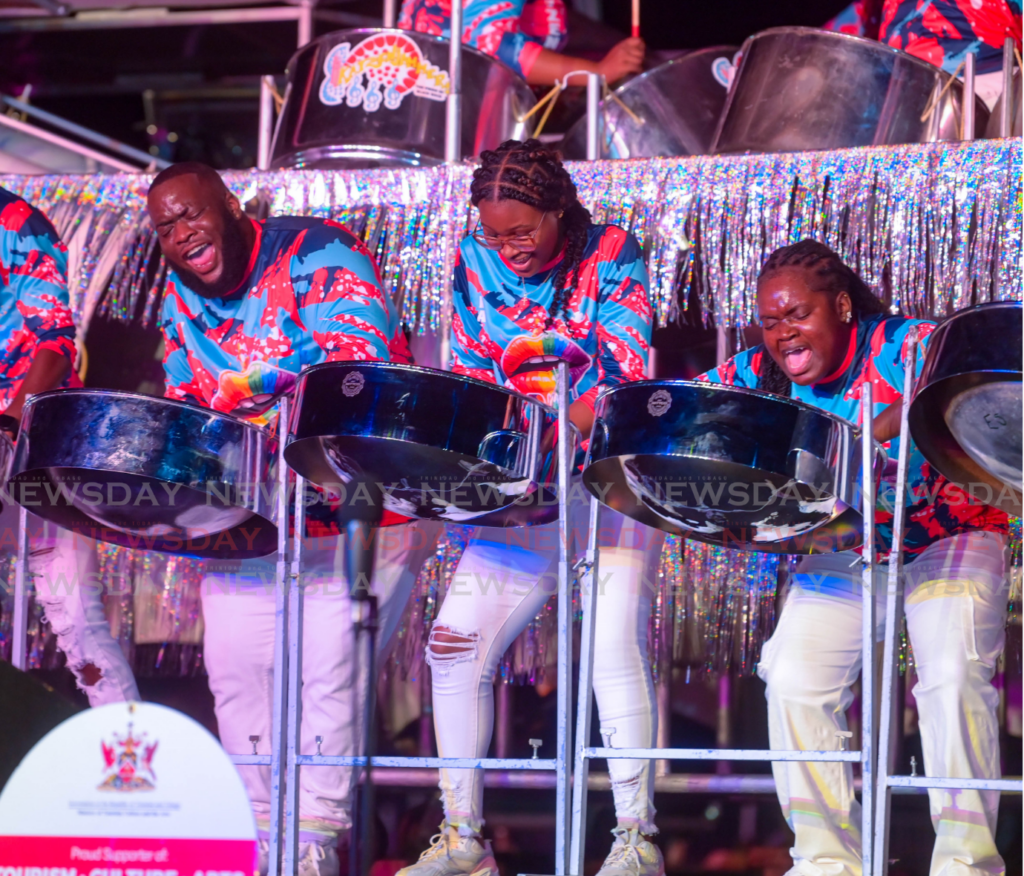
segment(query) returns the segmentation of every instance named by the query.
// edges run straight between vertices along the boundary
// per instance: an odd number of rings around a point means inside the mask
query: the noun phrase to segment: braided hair
[[[782,269],[795,268],[805,269],[810,275],[807,283],[814,291],[825,292],[835,296],[844,291],[850,296],[854,318],[858,320],[869,315],[886,313],[884,304],[857,273],[848,266],[834,250],[819,241],[804,239],[792,245],[776,249],[765,262],[758,277],[758,283],[770,275]],[[790,394],[791,382],[781,367],[765,349],[757,388],[786,396]]]
[[[589,211],[579,202],[575,185],[562,164],[557,153],[544,147],[538,140],[530,139],[524,142],[508,139],[495,150],[484,151],[481,156],[482,165],[474,171],[471,187],[471,202],[475,207],[485,200],[515,200],[544,212],[560,211],[560,223],[566,239],[565,255],[554,279],[554,297],[549,308],[546,330],[559,315],[568,323],[567,305],[571,294],[570,286],[579,281],[579,271],[587,241],[591,218]]]

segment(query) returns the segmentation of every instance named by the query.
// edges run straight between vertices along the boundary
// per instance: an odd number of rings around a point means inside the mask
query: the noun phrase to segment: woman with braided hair
[[[906,526],[903,539],[906,619],[918,677],[913,693],[918,707],[926,773],[932,776],[994,778],[1000,775],[997,692],[990,682],[1004,642],[1008,589],[1006,557],[1008,518],[1001,510],[975,502],[970,494],[937,474],[912,444],[909,457]],[[824,244],[807,239],[773,252],[758,278],[757,301],[764,343],[746,350],[703,377],[709,381],[765,390],[797,399],[857,423],[863,384],[870,380],[876,412],[875,440],[886,442],[891,464],[897,457],[900,410],[909,335],[915,329],[924,352],[934,323],[888,315],[863,280]],[[861,570],[858,551],[803,556],[796,567],[776,631],[764,648],[757,672],[767,685],[770,742],[773,749],[832,749],[847,728],[846,711],[853,700],[852,687],[861,668]],[[851,763],[773,763],[778,797],[795,838],[791,851],[797,876],[860,876],[861,810],[854,797]],[[994,841],[999,792],[930,790],[935,839],[930,876],[995,876],[1006,871]],[[895,492],[892,464],[877,491],[876,542],[879,554],[874,583],[878,609],[876,634],[884,628],[884,604]]]
[[[471,185],[471,198],[479,213],[479,226],[461,244],[454,282],[453,370],[554,403],[554,363],[567,360],[571,381],[570,419],[585,437],[590,434],[599,388],[644,378],[651,332],[647,274],[636,239],[619,227],[593,224],[559,158],[536,141],[512,141],[484,153]],[[426,659],[432,669],[433,709],[439,755],[449,757],[486,757],[493,725],[493,680],[501,656],[557,589],[558,524],[511,530],[480,528],[468,543],[429,638]],[[663,534],[603,508],[598,535],[601,547],[594,684],[603,730],[616,747],[653,747],[656,741],[656,707],[645,647],[651,595],[655,586]],[[479,770],[441,770],[441,788],[446,821],[431,847],[399,876],[498,876],[489,843],[481,838],[483,775]],[[654,832],[650,761],[613,760],[609,762],[618,823],[601,876],[663,876],[661,852],[646,837]],[[576,548],[586,544],[588,517],[582,486],[576,481],[571,495],[570,529]]]

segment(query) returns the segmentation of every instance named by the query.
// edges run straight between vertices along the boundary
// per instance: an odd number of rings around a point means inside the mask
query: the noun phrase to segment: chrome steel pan
[[[926,458],[944,476],[963,487],[973,497],[1019,517],[1022,512],[1022,304],[1016,301],[980,305],[955,313],[939,325],[931,335],[909,414],[910,433]]]
[[[583,480],[588,489],[610,507],[654,527],[701,541],[741,549],[783,553],[818,553],[850,549],[862,543],[860,500],[860,432],[851,423],[803,403],[754,390],[688,381],[644,381],[617,386],[600,396]],[[878,449],[876,475],[881,473],[886,454]]]
[[[546,424],[554,423],[553,412],[540,403],[509,390],[474,379],[420,367],[388,363],[341,362],[316,365],[299,375],[294,410],[285,456],[289,466],[312,482],[344,498],[344,485],[358,474],[372,475],[383,486],[385,509],[407,516],[489,526],[518,526],[545,523],[557,519],[557,498],[552,490],[537,486],[542,476],[541,437]]]
[[[448,41],[437,37],[401,30],[359,29],[333,32],[317,38],[300,49],[289,61],[285,97],[271,149],[271,167],[345,168],[434,165],[444,161],[446,98],[448,91]],[[527,83],[501,62],[465,46],[462,55],[462,156],[469,157],[494,148],[508,138],[526,139],[534,124],[517,121],[537,102]]]
[[[962,84],[937,67],[904,52],[872,40],[810,28],[788,27],[766,30],[747,39],[712,145],[712,153],[801,151],[960,139]],[[975,136],[983,136],[990,114],[983,101],[976,99]]]
[[[8,486],[11,497],[30,511],[61,526],[96,539],[135,548],[208,557],[241,558],[263,556],[276,550],[273,458],[265,431],[233,417],[184,403],[125,392],[71,388],[43,393],[27,401]]]
[[[632,79],[614,91],[614,99],[606,99],[600,103],[603,127],[600,157],[618,159],[696,155],[708,153],[727,93],[728,81],[723,71],[731,69],[731,62],[738,49],[729,45],[693,51],[665,63]],[[564,137],[561,150],[566,159],[585,160],[587,140],[585,116],[571,127]]]

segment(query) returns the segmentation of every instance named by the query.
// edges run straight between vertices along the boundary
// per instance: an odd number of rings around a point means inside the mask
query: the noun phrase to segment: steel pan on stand
[[[613,92],[615,99],[607,98],[600,103],[602,119],[601,159],[620,159],[696,155],[708,153],[728,90],[736,47],[720,46],[693,51],[665,63],[628,81]],[[585,116],[572,126],[563,139],[561,150],[566,159],[581,160],[586,158],[586,120]]]
[[[802,151],[960,139],[963,85],[940,68],[885,44],[844,34],[800,27],[768,29],[747,39],[741,50],[742,55],[712,144],[711,153]],[[990,115],[984,102],[975,98],[975,136],[983,136]]]
[[[548,523],[558,518],[558,499],[554,491],[541,485],[544,459],[540,449],[544,429],[554,422],[554,410],[516,392],[475,379],[421,367],[379,362],[338,362],[312,366],[299,376],[285,457],[289,466],[308,480],[342,497],[345,485],[361,474],[373,475],[383,486],[385,509],[405,516],[487,526],[518,526]]]
[[[932,332],[909,414],[911,436],[926,458],[946,478],[964,487],[971,496],[1017,516],[1022,514],[1022,303],[1002,302],[971,307],[950,316]]]
[[[598,397],[583,484],[605,504],[648,525],[693,539],[733,548],[781,553],[818,553],[852,549],[862,543],[861,490],[861,435],[853,424],[801,402],[750,389],[687,381],[643,381],[617,386]],[[876,477],[881,473],[886,455],[879,447],[876,456]]]
[[[267,432],[231,416],[181,402],[110,390],[70,389],[42,393],[27,400],[7,488],[13,499],[36,515],[91,538],[140,549],[233,559],[263,556],[277,550],[274,459]]]
[[[448,70],[449,43],[445,39],[415,32],[390,29],[340,30],[317,38],[301,48],[288,62],[285,98],[271,149],[271,168],[344,168],[435,165],[444,162],[446,97],[449,91]],[[537,102],[527,83],[502,63],[465,45],[462,50],[462,155],[475,156],[509,138],[526,139],[534,123],[518,121]]]

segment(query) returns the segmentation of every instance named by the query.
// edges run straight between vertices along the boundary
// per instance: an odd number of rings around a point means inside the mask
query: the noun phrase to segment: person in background
[[[1008,598],[1007,558],[1008,518],[1002,511],[974,501],[966,491],[944,480],[912,444],[910,448],[904,558],[906,622],[918,676],[913,692],[918,707],[926,773],[930,776],[996,778],[1000,776],[998,694],[991,681],[1004,645]],[[934,323],[887,314],[883,304],[833,250],[811,239],[775,250],[763,266],[757,284],[757,304],[764,340],[701,377],[710,382],[758,389],[793,398],[856,423],[859,419],[863,384],[872,383],[875,436],[896,459],[908,337],[915,330],[920,341],[918,374]],[[837,748],[837,734],[847,730],[846,712],[853,700],[853,685],[861,669],[861,567],[857,550],[801,557],[775,631],[763,650],[757,674],[767,683],[770,747],[785,750]],[[861,809],[854,796],[851,763],[776,763],[772,764],[780,803],[794,835],[792,876],[861,876],[861,829]],[[930,876],[1002,876],[1006,868],[993,840],[1000,793],[970,790],[930,790],[929,794],[935,835]],[[896,484],[886,477],[879,488],[876,515],[879,562],[874,568],[878,634],[884,627],[884,603]]]
[[[17,436],[27,396],[61,387],[82,386],[72,366],[75,359],[75,336],[67,285],[67,251],[54,228],[42,213],[14,194],[0,187],[0,411],[0,428],[13,440]],[[97,580],[95,542],[29,514],[29,566],[36,595],[78,685],[93,706],[139,699],[135,678],[119,645],[112,637],[102,601],[102,588]],[[19,507],[5,494],[0,519],[0,543],[13,550],[17,542]]]
[[[642,38],[628,38],[621,41],[598,62],[561,54],[567,38],[566,11],[562,0],[465,0],[463,7],[463,42],[503,62],[531,84],[552,85],[573,71],[600,72],[610,85],[629,74],[642,72],[645,48]],[[450,39],[451,0],[403,0],[397,27]],[[582,76],[572,84],[583,84]]]
[[[956,73],[966,55],[973,52],[976,59],[975,92],[991,110],[1002,91],[1003,44],[1007,36],[1012,37],[1019,51],[1022,37],[1022,9],[1020,0],[858,0],[825,25],[827,29],[875,39],[920,58],[952,74]]]
[[[408,350],[396,313],[367,248],[340,223],[312,217],[279,217],[257,222],[249,219],[215,170],[199,163],[182,163],[162,171],[149,187],[148,209],[171,273],[159,318],[165,342],[166,396],[273,426],[276,421],[275,394],[294,386],[297,374],[313,364],[338,361],[409,361]],[[229,753],[249,752],[255,735],[259,753],[270,754],[275,620],[276,555],[253,560],[209,562],[201,592],[205,626],[204,652],[222,743]],[[344,571],[344,541],[329,503],[308,503],[302,570],[305,596],[301,732],[303,753],[358,754],[361,717],[353,701],[355,677],[349,583]],[[337,767],[302,769],[299,784],[299,876],[338,876],[337,839],[351,827],[352,769]],[[399,522],[378,532],[373,587],[380,597],[378,646],[383,649],[398,624],[419,569],[435,543],[440,527],[432,521]],[[260,871],[266,874],[269,861],[270,768],[239,766],[260,830]]]
[[[508,141],[482,155],[471,186],[471,202],[479,209],[480,227],[462,242],[454,275],[453,372],[504,386],[554,405],[554,363],[567,361],[571,381],[569,418],[584,437],[590,434],[599,389],[644,378],[652,328],[647,275],[638,241],[619,226],[595,224],[578,198],[575,185],[555,154],[535,140]],[[486,757],[493,728],[493,683],[497,665],[507,648],[546,603],[557,586],[558,540],[557,523],[512,530],[482,527],[471,536],[428,640],[426,660],[431,667],[434,723],[441,757]],[[601,552],[596,617],[594,688],[604,735],[614,738],[615,747],[654,747],[657,737],[657,712],[646,646],[647,627],[664,534],[606,508],[601,513],[598,535]],[[441,769],[441,788],[445,820],[429,848],[398,876],[499,876],[489,842],[483,838],[483,774],[481,770]],[[662,855],[650,838],[656,832],[650,760],[611,760],[609,766],[617,820],[613,843],[599,876],[664,876]],[[588,536],[587,506],[578,481],[570,496],[570,537],[582,548]]]

